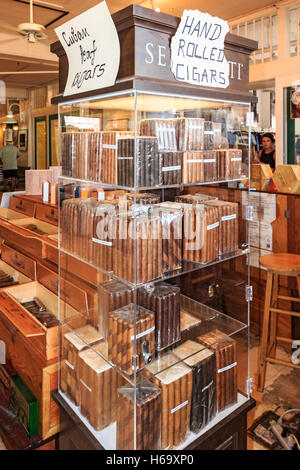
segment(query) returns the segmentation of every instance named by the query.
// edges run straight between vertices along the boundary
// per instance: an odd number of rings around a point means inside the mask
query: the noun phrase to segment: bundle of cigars
[[[18,282],[14,280],[14,278],[1,269],[0,270],[0,288],[5,287],[6,287],[18,284]]]
[[[152,310],[155,314],[155,345],[157,352],[179,341],[181,336],[180,329],[180,288],[164,283],[157,285],[147,285],[138,289],[137,294],[137,303],[147,309]]]
[[[96,328],[88,324],[72,331],[64,333],[62,336],[61,345],[62,355],[61,359],[60,382],[61,389],[76,406],[80,406],[80,392],[78,372],[79,368],[79,353],[89,346],[99,343],[103,338]]]
[[[213,331],[198,337],[197,341],[204,346],[209,348],[215,352],[216,358],[216,405],[217,413],[229,406],[237,402],[237,359],[236,342],[233,338],[225,337],[224,339],[224,333],[216,329]]]
[[[219,249],[219,255],[221,255],[232,252],[236,251],[238,248],[238,203],[234,203],[225,201],[217,200],[210,200],[205,202],[206,207],[212,207],[216,208],[219,212],[219,239],[218,243]]]
[[[154,356],[155,350],[155,313],[138,305],[131,303],[114,311],[110,312],[108,324],[108,359],[129,375],[134,374],[134,366],[133,362],[134,352],[134,348],[137,362],[136,367],[137,370],[142,369],[147,363],[151,361]]]
[[[104,354],[103,343],[101,342],[80,352],[78,356],[78,369],[77,373],[80,398],[80,409],[81,413],[97,431],[102,430],[116,420],[117,402],[117,389],[123,385],[124,380],[108,362],[103,359],[102,355]]]
[[[191,184],[193,183],[214,181],[217,180],[218,175],[217,172],[217,155],[215,150],[209,151],[205,151],[189,152],[183,152],[182,163],[182,184]]]
[[[173,353],[189,367],[192,369],[193,376],[191,408],[190,425],[191,430],[196,433],[198,432],[213,419],[216,414],[216,360],[214,352],[207,348],[199,349],[199,344],[193,341],[188,340],[173,350]]]
[[[152,450],[161,448],[161,414],[162,410],[161,405],[161,389],[141,375],[136,385],[136,389],[128,384],[122,387],[118,390],[117,425],[117,444],[116,448],[119,450]],[[134,424],[134,401],[136,401],[136,420]],[[134,441],[134,425],[136,425],[136,444]]]
[[[242,149],[223,149],[217,150],[217,167],[218,179],[232,179],[239,178],[243,175],[242,160]]]

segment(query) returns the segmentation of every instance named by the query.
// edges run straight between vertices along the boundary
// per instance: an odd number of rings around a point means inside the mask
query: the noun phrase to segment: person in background
[[[276,159],[275,142],[274,136],[270,133],[265,133],[262,137],[262,143],[263,149],[259,152],[258,157],[258,159],[260,163],[269,164],[273,171],[274,170],[275,170]]]
[[[8,184],[8,178],[11,178],[11,191],[15,190],[16,186],[16,182],[18,177],[18,170],[17,159],[20,155],[18,148],[13,145],[13,141],[9,138],[6,145],[0,150],[0,158],[2,161],[3,167],[4,185],[7,186]]]

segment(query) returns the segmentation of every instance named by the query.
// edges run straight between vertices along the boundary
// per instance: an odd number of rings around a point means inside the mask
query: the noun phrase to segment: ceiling
[[[0,39],[0,77],[8,86],[22,86],[26,88],[45,84],[56,80],[58,75],[53,73],[33,74],[17,74],[13,72],[27,72],[34,70],[46,72],[57,70],[57,58],[50,52],[49,47],[51,43],[57,40],[54,28],[67,21],[100,2],[102,0],[34,0],[33,18],[35,23],[39,23],[46,27],[47,39],[41,40],[34,44],[30,44],[25,37],[20,36],[16,31],[17,24],[29,22],[29,0],[1,0]],[[212,1],[204,0],[189,0],[187,8],[202,10],[227,20],[273,4],[271,0],[254,0],[250,2],[245,0],[228,0],[221,2],[216,0]],[[177,16],[181,16],[187,2],[183,0],[176,0],[171,2],[167,0],[154,0],[161,11]],[[130,0],[107,0],[107,4],[111,14],[131,4]],[[138,1],[134,2],[151,8],[150,0]],[[12,72],[8,75],[1,72]]]

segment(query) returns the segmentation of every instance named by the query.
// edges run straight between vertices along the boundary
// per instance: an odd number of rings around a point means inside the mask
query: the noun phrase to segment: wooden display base
[[[255,399],[246,397],[239,392],[239,400],[236,405],[225,410],[197,435],[191,433],[190,438],[179,447],[178,450],[247,450],[247,414],[256,404]],[[79,416],[75,410],[59,392],[55,391],[52,395],[60,410],[60,421],[61,431],[59,437],[59,450],[105,450],[98,441],[94,434]]]

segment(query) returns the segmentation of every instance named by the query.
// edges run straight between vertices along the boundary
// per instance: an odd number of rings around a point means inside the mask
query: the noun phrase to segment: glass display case
[[[250,103],[157,92],[130,90],[107,93],[86,99],[67,101],[59,104],[60,162],[63,171],[59,181],[59,245],[61,274],[66,271],[73,258],[80,259],[83,266],[92,266],[103,274],[98,287],[98,305],[94,309],[60,317],[60,369],[59,392],[104,449],[183,449],[247,400],[250,392],[249,347],[249,299],[246,291],[250,283],[248,270],[237,290],[221,297],[217,293],[221,282],[232,281],[232,267],[236,260],[249,257],[247,222],[240,217],[241,208],[238,203],[214,198],[204,193],[207,185],[238,183],[247,186],[249,175],[249,146],[247,141],[240,149],[234,137],[236,131],[245,126],[250,110]]]

